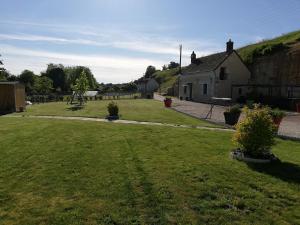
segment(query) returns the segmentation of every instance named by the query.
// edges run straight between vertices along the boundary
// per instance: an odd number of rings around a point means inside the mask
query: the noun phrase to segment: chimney
[[[227,44],[226,52],[229,53],[231,53],[232,52],[234,48],[233,49],[234,44],[235,43],[231,41],[231,39],[229,39],[229,41],[225,44]]]
[[[191,64],[197,63],[196,62],[196,55],[194,51],[193,51],[191,55]]]

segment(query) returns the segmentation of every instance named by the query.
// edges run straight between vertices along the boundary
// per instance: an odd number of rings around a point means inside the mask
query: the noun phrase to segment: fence
[[[84,97],[86,101],[93,101],[108,100],[112,100],[131,99],[136,99],[141,98],[141,94],[139,93],[103,93],[105,94],[101,94],[94,96],[86,96]],[[26,99],[28,101],[39,104],[39,103],[58,102],[70,102],[72,95],[57,95],[51,94],[53,95],[35,95],[27,96]]]

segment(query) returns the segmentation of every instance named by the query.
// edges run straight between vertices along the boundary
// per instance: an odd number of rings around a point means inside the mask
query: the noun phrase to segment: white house
[[[248,89],[246,86],[238,88],[231,88],[235,85],[240,85],[249,84],[251,73],[238,54],[233,48],[233,43],[230,39],[227,43],[226,51],[199,58],[196,58],[196,54],[193,52],[191,56],[191,64],[185,68],[179,78],[179,99],[201,102],[210,102],[212,97],[227,98],[232,98],[235,102],[239,97],[247,95]]]

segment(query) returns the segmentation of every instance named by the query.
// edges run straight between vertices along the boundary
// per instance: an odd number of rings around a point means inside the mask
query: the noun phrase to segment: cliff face
[[[300,43],[297,43],[290,46],[289,48],[273,54],[261,57],[254,59],[253,63],[249,67],[252,73],[252,84],[273,85],[300,85]]]

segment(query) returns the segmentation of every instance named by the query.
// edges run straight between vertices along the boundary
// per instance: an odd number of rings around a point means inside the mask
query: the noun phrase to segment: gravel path
[[[187,114],[200,119],[205,119],[208,112],[209,112],[210,106],[209,104],[199,103],[187,101],[181,101],[176,98],[173,98],[172,110],[173,109],[179,112]],[[284,138],[287,138],[300,140],[300,114],[298,113],[290,112],[283,120],[280,126],[279,130],[278,135]],[[225,125],[224,117],[223,113],[227,108],[223,106],[215,106],[212,114],[211,118],[206,120],[216,123]],[[163,101],[164,97],[157,94],[155,94],[154,97],[156,100]],[[243,115],[239,118],[242,119]]]

